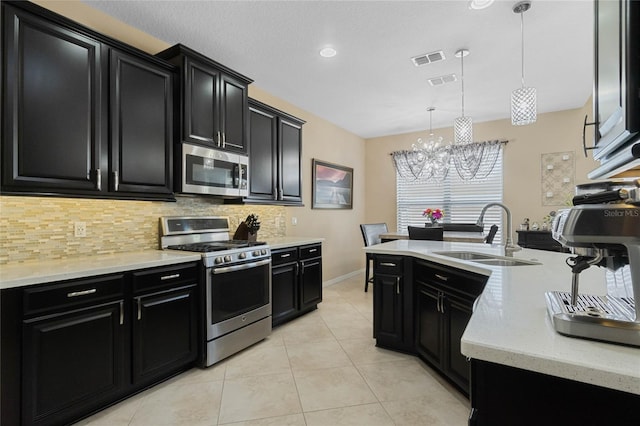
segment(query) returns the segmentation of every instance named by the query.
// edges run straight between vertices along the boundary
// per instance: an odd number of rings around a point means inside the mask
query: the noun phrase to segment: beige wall
[[[237,207],[219,206],[204,197],[181,199],[176,203],[88,200],[58,200],[34,197],[0,197],[0,231],[1,243],[0,264],[30,258],[88,253],[96,254],[110,250],[130,249],[132,237],[142,233],[143,248],[154,247],[157,236],[156,218],[168,211],[172,214],[198,212],[229,215],[235,220],[258,209],[264,217],[262,235],[276,235],[324,237],[324,280],[331,280],[362,268],[364,263],[358,226],[362,222],[387,222],[393,231],[396,223],[395,200],[395,174],[389,154],[393,150],[409,148],[415,139],[427,132],[414,133],[364,140],[322,119],[296,107],[260,89],[260,80],[250,86],[250,96],[306,120],[303,130],[303,207]],[[540,159],[542,153],[574,151],[576,162],[576,183],[587,181],[586,173],[596,167],[596,163],[582,155],[581,144],[582,124],[585,113],[591,115],[591,105],[589,101],[583,108],[539,115],[537,124],[516,128],[507,120],[474,124],[475,140],[506,139],[510,141],[505,150],[505,203],[511,208],[516,224],[525,216],[538,221],[551,210],[560,206],[542,206]],[[354,168],[354,210],[311,210],[311,158],[316,158]],[[167,44],[76,1],[35,1],[40,4],[103,33],[151,53],[163,50]],[[72,236],[72,221],[87,219],[90,232],[97,233],[96,237],[110,242],[107,248],[88,245]],[[119,232],[111,233],[108,229],[110,215],[102,214],[106,205],[117,207]],[[452,129],[436,129],[437,134],[452,140]],[[299,224],[291,225],[294,216]],[[52,211],[63,211],[55,216]]]
[[[515,230],[522,219],[526,217],[539,222],[552,210],[563,208],[563,204],[548,206],[542,204],[541,167],[541,155],[546,153],[573,152],[575,160],[575,184],[587,182],[587,173],[597,167],[598,163],[589,158],[585,158],[582,149],[582,127],[585,114],[592,116],[590,99],[583,108],[543,114],[539,114],[536,123],[528,126],[513,126],[509,119],[474,124],[474,140],[478,141],[499,139],[509,141],[504,150],[504,202],[512,212]],[[396,198],[395,181],[395,173],[389,153],[397,150],[410,149],[411,145],[417,138],[426,136],[426,131],[371,139],[366,141],[367,151],[367,190],[366,194],[367,206],[366,222],[387,222],[391,230],[396,230],[396,220],[395,203]],[[449,140],[453,138],[453,128],[434,129],[435,134]],[[591,147],[592,141],[588,136],[587,145]]]
[[[0,245],[0,264],[20,261],[30,258],[58,258],[62,255],[95,254],[121,249],[132,249],[132,235],[140,239],[140,248],[154,247],[157,240],[157,217],[168,211],[172,214],[195,212],[229,215],[236,226],[238,217],[257,210],[265,217],[259,236],[277,235],[323,237],[324,281],[331,280],[362,268],[365,260],[361,250],[362,242],[358,225],[363,222],[365,214],[365,147],[364,140],[322,119],[270,95],[259,88],[260,82],[256,81],[250,88],[250,96],[307,121],[303,128],[302,170],[304,207],[237,207],[219,206],[202,197],[181,199],[176,203],[88,200],[59,200],[35,197],[0,197]],[[311,210],[311,158],[315,158],[354,168],[354,197],[352,210]],[[35,1],[41,5],[98,31],[150,53],[156,53],[169,45],[77,1]],[[86,240],[73,237],[72,221],[87,220],[89,233],[104,243],[90,243]],[[110,231],[108,225],[118,216],[116,232]],[[297,219],[297,226],[291,225],[293,216]],[[112,209],[103,210],[108,206],[116,206],[116,212]],[[281,218],[284,228],[278,227]]]

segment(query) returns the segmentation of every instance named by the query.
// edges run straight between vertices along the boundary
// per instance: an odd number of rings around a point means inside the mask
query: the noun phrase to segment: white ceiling
[[[253,79],[260,88],[364,138],[404,133],[429,128],[427,106],[434,106],[433,128],[449,127],[461,111],[461,81],[438,87],[431,87],[426,79],[451,73],[460,74],[460,60],[453,55],[460,48],[470,49],[470,55],[464,59],[465,79],[465,114],[478,122],[509,118],[510,91],[520,86],[520,16],[511,10],[516,1],[498,1],[486,10],[470,10],[466,1],[98,1],[84,0],[90,5],[170,44],[181,43]],[[538,113],[582,107],[591,95],[593,76],[593,6],[590,0],[556,1],[533,0],[531,9],[524,14],[526,83],[538,90]],[[410,57],[442,49],[447,60],[420,67],[413,66]],[[334,47],[339,54],[330,60],[320,57],[318,51],[328,45]]]

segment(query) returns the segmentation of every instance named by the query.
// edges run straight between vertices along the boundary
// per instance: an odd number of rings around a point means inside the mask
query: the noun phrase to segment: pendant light
[[[469,54],[469,50],[465,49],[460,49],[455,54],[455,56],[461,59],[461,75],[462,97],[462,115],[454,120],[454,140],[455,144],[467,144],[473,142],[473,131],[472,127],[473,123],[471,118],[464,115],[464,62],[463,58]]]
[[[532,87],[526,87],[524,77],[524,21],[523,16],[524,12],[530,9],[531,5],[531,1],[522,1],[514,5],[513,10],[514,13],[519,13],[521,18],[521,49],[522,53],[521,60],[521,87],[513,91],[511,95],[511,117],[513,125],[528,125],[536,122],[537,118],[537,98],[536,89]]]

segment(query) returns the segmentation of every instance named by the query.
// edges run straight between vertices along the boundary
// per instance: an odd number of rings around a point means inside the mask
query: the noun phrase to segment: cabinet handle
[[[309,253],[313,253],[317,251],[317,250],[315,247],[314,249],[310,249],[309,252]]]
[[[96,168],[96,184],[97,190],[101,191],[101,171],[99,167],[97,170]]]
[[[290,253],[284,253],[286,254],[281,254],[280,257],[282,259],[292,256],[291,255]]]
[[[396,277],[396,292],[399,296],[400,292],[400,277]]]
[[[440,305],[441,295],[439,291],[437,294],[437,308],[436,306],[437,312],[441,312]]]
[[[162,280],[168,280],[178,278],[181,276],[179,275],[181,274],[178,273],[174,274],[163,276],[159,279]]]
[[[117,191],[119,190],[119,174],[117,170],[113,172],[114,180],[114,190]]]
[[[441,313],[443,314],[445,313],[444,302],[445,297],[444,294],[441,293],[440,297],[441,299],[440,305],[441,307]]]
[[[95,288],[86,290],[71,292],[67,294],[67,298],[82,296],[91,294],[96,293],[97,289]]]
[[[305,266],[304,262],[301,262],[299,263],[300,267],[300,275],[303,276],[305,271]]]
[[[119,303],[120,313],[119,324],[122,325],[124,324],[124,310],[123,301],[120,301]]]
[[[394,263],[390,262],[381,262],[380,265],[383,266],[391,267],[395,267],[398,266]]]
[[[221,143],[221,134],[218,130],[217,135],[217,146],[220,147]]]
[[[225,148],[226,146],[226,135],[223,131],[222,136],[222,147]]]
[[[137,298],[137,320],[141,320],[141,298]]]
[[[448,279],[449,277],[438,274],[435,274],[435,277],[443,281],[448,281]]]
[[[298,275],[300,271],[300,266],[297,262],[295,265],[295,274]]]

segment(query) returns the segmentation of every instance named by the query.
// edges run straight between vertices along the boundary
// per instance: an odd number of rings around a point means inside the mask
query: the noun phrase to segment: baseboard
[[[364,274],[365,270],[364,267],[363,269],[355,271],[352,272],[323,282],[323,288],[326,287],[336,284],[345,280],[351,278],[360,274]]]

